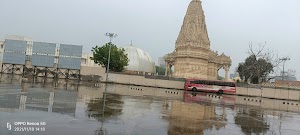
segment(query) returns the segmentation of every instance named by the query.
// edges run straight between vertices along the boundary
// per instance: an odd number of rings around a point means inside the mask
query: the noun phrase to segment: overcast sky
[[[190,0],[85,0],[0,0],[0,35],[3,39],[5,34],[10,34],[23,35],[31,37],[36,41],[73,44],[84,46],[84,52],[89,52],[92,47],[96,45],[102,45],[110,40],[103,35],[107,32],[117,33],[119,36],[112,41],[119,46],[129,45],[131,40],[133,40],[133,45],[142,49],[148,52],[157,63],[157,58],[173,51],[175,47],[175,42],[179,32]],[[300,52],[300,0],[203,0],[202,5],[205,13],[208,32],[211,43],[211,49],[231,56],[233,61],[231,71],[241,62],[247,57],[248,42],[253,42],[254,45],[260,42],[268,42],[266,47],[277,51],[280,57],[288,56],[292,59],[286,63],[286,69],[294,69],[298,71],[297,76],[299,80],[300,76]]]

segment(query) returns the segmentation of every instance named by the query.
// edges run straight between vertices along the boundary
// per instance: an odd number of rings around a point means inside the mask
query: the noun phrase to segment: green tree
[[[156,71],[158,74],[159,75],[165,75],[165,69],[167,68],[164,67],[156,66]]]
[[[248,81],[249,79],[250,83],[258,84],[267,80],[268,75],[272,72],[274,67],[272,63],[262,58],[258,58],[254,55],[252,55],[246,58],[245,62],[239,64],[237,71],[239,74],[242,80]]]
[[[86,114],[88,117],[92,117],[95,118],[100,121],[103,117],[105,119],[107,118],[117,116],[121,114],[122,114],[123,106],[124,102],[122,100],[122,96],[121,96],[117,94],[107,94],[105,107],[104,108],[104,112],[103,111],[103,99],[91,99],[89,103],[87,105]],[[104,114],[103,116],[103,112]]]
[[[236,124],[240,126],[243,133],[247,134],[245,135],[255,134],[257,135],[264,134],[268,131],[270,127],[266,120],[263,116],[263,111],[254,109],[244,108],[246,107],[242,107],[239,109],[238,110],[234,119]]]
[[[249,48],[248,52],[249,56],[245,59],[245,62],[239,63],[239,65],[237,71],[241,77],[242,81],[257,84],[267,81],[271,79],[269,76],[271,74],[277,74],[275,70],[282,61],[279,59],[278,54],[271,49],[272,50],[268,49],[265,48],[266,44],[266,42],[262,43],[257,43],[257,47],[253,47],[252,43],[249,44]]]
[[[125,51],[122,47],[122,49],[119,48],[115,45],[111,43],[107,43],[101,47],[97,46],[92,48],[93,56],[92,60],[96,63],[103,66],[105,68],[107,68],[108,57],[109,51],[109,47],[111,44],[111,50],[110,65],[109,69],[116,72],[121,72],[123,71],[125,66],[128,66],[129,59],[128,58],[126,53],[125,55]]]

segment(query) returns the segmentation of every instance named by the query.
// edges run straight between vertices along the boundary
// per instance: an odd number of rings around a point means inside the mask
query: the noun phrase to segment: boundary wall
[[[161,88],[174,89],[178,89],[183,90],[184,88],[184,83],[186,83],[182,81],[168,80],[155,79],[147,78],[144,76],[133,75],[129,75],[119,74],[109,73],[108,80],[109,83],[112,83],[130,85],[142,86],[151,87]],[[107,81],[106,80],[106,76],[105,74],[101,80],[103,82]]]
[[[170,80],[166,80],[154,78],[148,78],[144,76],[134,75],[129,75],[119,74],[109,73],[108,83],[112,83],[126,85],[140,86],[157,88],[168,89],[172,89],[183,90],[184,88],[184,83],[186,83],[182,81]],[[273,88],[269,87],[251,87],[254,85],[248,85],[250,86],[241,87],[237,87],[237,90],[235,95],[242,96],[252,97],[267,98],[272,99],[287,100],[300,101],[300,90],[295,89],[291,89],[276,87]],[[15,83],[20,83],[24,81],[26,82],[29,81],[30,83],[30,78],[23,78],[22,76],[18,75],[13,75],[13,76],[6,74],[0,74],[0,82],[5,82],[14,84]],[[45,82],[43,83],[50,81],[51,83],[51,79],[46,78],[42,77],[43,78],[38,78],[34,79],[34,82]],[[105,75],[101,78],[100,82],[105,83],[106,79]],[[61,79],[62,82],[66,81],[66,79]],[[93,85],[102,85],[97,83]],[[77,81],[73,83],[81,83]],[[70,83],[72,82],[71,80]]]
[[[184,88],[184,82],[182,81],[170,80],[154,79],[144,77],[146,76],[129,75],[121,74],[109,73],[108,82],[111,83],[140,86],[151,87],[162,88],[183,90]],[[236,95],[254,97],[261,97],[273,99],[289,100],[300,101],[300,90],[295,89],[275,88],[277,87],[272,88],[266,87],[237,87]],[[105,82],[106,78],[105,74],[101,80],[101,82]]]
[[[247,96],[257,97],[261,97],[275,99],[291,100],[295,100],[299,101],[300,99],[300,90],[292,89],[274,88],[267,88],[263,87],[259,88],[251,88],[241,87],[237,87],[236,95]]]

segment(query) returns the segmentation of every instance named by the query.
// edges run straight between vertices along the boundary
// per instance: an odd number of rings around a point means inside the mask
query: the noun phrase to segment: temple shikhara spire
[[[207,30],[205,22],[205,18],[203,10],[201,5],[201,1],[197,0],[193,0],[190,4],[187,11],[182,27],[176,42],[176,47],[188,45],[201,46],[204,48],[209,49],[210,47],[209,40],[207,32]],[[190,44],[185,44],[188,43]]]
[[[166,75],[175,77],[188,78],[195,78],[210,79],[214,80],[218,78],[218,70],[222,68],[225,70],[225,80],[229,79],[228,78],[228,72],[231,65],[231,59],[223,53],[219,56],[217,52],[212,51],[210,48],[210,43],[208,35],[207,30],[204,12],[202,8],[202,2],[199,0],[192,0],[189,5],[179,34],[176,43],[174,52],[168,54],[164,57],[167,64]],[[171,75],[170,71],[172,66],[174,66],[174,71]]]

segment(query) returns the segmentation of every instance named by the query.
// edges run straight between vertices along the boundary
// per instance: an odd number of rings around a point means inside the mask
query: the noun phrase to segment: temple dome
[[[152,73],[156,73],[155,62],[154,64],[153,60],[149,54],[141,49],[133,46],[132,45],[121,47],[124,48],[125,52],[128,56],[129,62],[128,61],[128,66],[125,67],[126,70],[133,71],[143,72]]]

